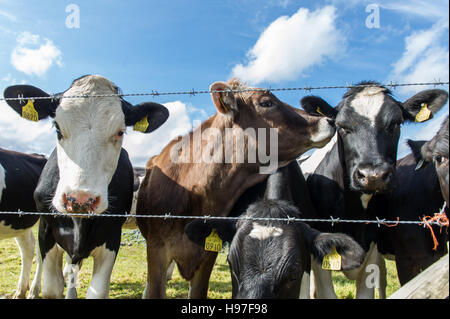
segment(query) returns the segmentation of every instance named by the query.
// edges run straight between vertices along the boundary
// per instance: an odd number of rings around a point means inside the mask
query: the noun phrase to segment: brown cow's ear
[[[338,111],[321,98],[316,96],[306,96],[301,99],[300,103],[302,107],[308,114],[328,117],[329,118],[335,119],[337,115]]]
[[[47,93],[36,87],[29,85],[16,85],[7,87],[4,92],[4,96],[8,105],[15,111],[24,118],[35,122],[47,118],[48,116],[53,117],[55,116],[55,111],[59,104],[59,97],[56,96],[52,97]],[[30,99],[34,97],[50,97],[47,99]],[[14,100],[9,100],[10,98],[14,98]]]
[[[446,103],[448,98],[448,94],[445,90],[433,89],[431,90],[425,90],[418,93],[406,101],[402,104],[404,109],[404,115],[406,120],[412,122],[424,122],[432,118]]]
[[[223,82],[215,82],[210,86],[210,90],[212,97],[213,102],[218,112],[224,114],[232,115],[238,112],[237,103],[233,92],[231,92],[231,87],[227,83]]]

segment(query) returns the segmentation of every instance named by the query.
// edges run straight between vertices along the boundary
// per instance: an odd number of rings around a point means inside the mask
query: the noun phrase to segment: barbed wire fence
[[[210,220],[228,220],[237,221],[241,220],[250,221],[272,221],[283,222],[287,224],[301,222],[305,223],[307,222],[311,223],[316,222],[331,223],[332,225],[339,223],[352,223],[375,224],[379,227],[382,225],[397,225],[402,224],[417,225],[426,227],[426,223],[423,219],[415,221],[409,220],[388,220],[375,217],[375,220],[350,220],[332,217],[331,215],[329,219],[309,218],[288,217],[284,218],[263,217],[241,216],[225,216],[203,215],[199,216],[185,215],[172,215],[171,213],[161,214],[141,214],[137,215],[125,213],[123,214],[114,214],[106,212],[101,214],[87,213],[83,214],[79,213],[43,212],[26,212],[18,210],[18,211],[5,212],[1,210],[0,215],[14,215],[25,216],[33,215],[59,217],[92,218],[140,218],[161,219],[165,220],[169,219],[200,220],[206,222]],[[427,221],[428,225],[446,226],[445,216],[439,219]],[[439,213],[440,215],[445,214],[445,202]]]
[[[28,97],[20,96],[13,98],[7,98],[1,97],[0,101],[16,100],[23,101],[26,99],[40,100],[45,99],[76,98],[91,98],[114,97],[130,97],[151,96],[155,97],[173,95],[188,95],[193,96],[203,94],[230,92],[236,93],[251,92],[269,92],[296,91],[301,91],[310,92],[314,90],[337,89],[345,89],[371,87],[376,86],[373,84],[348,84],[344,85],[320,86],[287,87],[287,88],[249,88],[220,90],[197,90],[193,89],[188,91],[174,91],[160,92],[152,89],[151,92],[133,93],[117,93],[105,94],[83,95],[64,95],[61,93],[54,94],[49,96],[40,96]],[[435,86],[433,87],[449,85],[449,81],[443,81],[437,80],[432,82],[401,83],[393,82],[393,81],[378,85],[388,88],[395,89],[399,87],[414,86]]]
[[[378,227],[384,226],[391,227],[403,224],[423,226],[424,228],[435,225],[441,227],[448,227],[448,220],[445,214],[445,202],[440,212],[430,216],[424,216],[415,221],[409,220],[388,220],[375,217],[375,220],[350,220],[335,218],[331,215],[329,219],[315,219],[291,217],[285,218],[269,218],[242,216],[237,217],[208,215],[196,216],[173,215],[170,213],[162,214],[142,214],[138,215],[122,214],[112,214],[108,213],[100,214],[75,214],[55,212],[25,212],[21,211],[11,212],[0,212],[0,215],[17,215],[21,216],[32,215],[62,217],[103,218],[141,218],[162,219],[166,220],[173,219],[205,220],[227,220],[272,221],[284,222],[288,224],[297,222],[312,223],[318,222],[323,223],[329,223],[333,226],[338,223],[378,224]],[[203,94],[207,94],[229,92],[237,93],[248,92],[270,92],[297,91],[312,92],[313,90],[342,89],[362,88],[366,87],[381,86],[395,90],[400,87],[413,86],[442,86],[449,85],[448,81],[435,80],[431,82],[399,83],[392,81],[382,84],[376,85],[372,83],[322,86],[311,86],[280,88],[247,88],[223,90],[218,91],[210,90],[171,91],[163,92],[152,90],[150,92],[132,93],[97,94],[93,95],[64,95],[60,93],[47,96],[38,96],[30,97],[20,96],[13,98],[8,98],[0,97],[0,101],[17,100],[23,102],[27,99],[37,100],[48,99],[75,98],[133,97],[146,96],[154,96],[152,97],[175,95],[186,95],[193,96]]]

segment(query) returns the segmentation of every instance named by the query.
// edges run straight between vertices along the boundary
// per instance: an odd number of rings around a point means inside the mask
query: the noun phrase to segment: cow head
[[[447,102],[448,92],[441,90],[426,90],[418,93],[403,103],[395,100],[388,89],[375,82],[363,82],[358,86],[351,89],[344,95],[343,99],[335,109],[321,98],[313,96],[304,97],[301,101],[302,107],[320,115],[335,118],[339,136],[338,141],[341,159],[345,162],[344,168],[348,177],[350,189],[367,194],[378,192],[389,191],[395,184],[395,168],[401,124],[405,122],[423,122],[431,118]]]
[[[324,146],[331,138],[335,132],[334,121],[329,119],[312,116],[303,110],[297,109],[281,101],[273,94],[269,91],[261,89],[254,90],[244,85],[235,79],[228,82],[216,82],[211,85],[212,99],[219,114],[222,114],[234,126],[245,130],[248,128],[258,128],[258,130],[264,130],[276,129],[278,136],[278,161],[285,164],[312,148]],[[266,151],[270,148],[269,141],[269,137],[266,140]]]
[[[309,272],[310,259],[311,255],[319,262],[335,248],[342,257],[342,270],[349,270],[360,266],[365,256],[363,249],[352,239],[348,235],[340,234],[321,233],[302,223],[288,223],[275,220],[259,221],[246,220],[246,218],[257,218],[286,219],[290,217],[299,217],[299,212],[296,207],[283,200],[262,200],[251,205],[237,223],[228,220],[208,221],[193,221],[184,228],[189,239],[200,245],[204,245],[205,239],[214,228],[224,241],[231,241],[228,257],[232,281],[233,298],[243,299],[278,298],[299,298],[303,272]]]
[[[8,87],[4,93],[5,98],[13,98],[22,97],[18,100],[7,100],[8,104],[18,113],[28,119],[36,121],[49,117],[53,118],[57,136],[57,142],[56,147],[59,172],[59,180],[52,203],[56,210],[63,213],[103,213],[108,207],[108,186],[116,169],[126,128],[134,125],[137,130],[148,133],[156,129],[168,119],[168,111],[164,106],[149,102],[133,106],[118,96],[119,90],[113,83],[103,77],[95,75],[81,77],[73,82],[69,89],[60,95],[55,96],[51,99],[28,99],[28,97],[50,97],[50,95],[35,87],[27,85],[20,85]],[[83,97],[93,95],[106,95],[101,97]]]
[[[418,164],[417,169],[421,168],[428,163],[432,163],[435,167],[439,181],[443,197],[448,207],[450,207],[449,196],[449,117],[447,116],[440,129],[434,137],[429,142],[424,142],[408,140],[408,143]]]

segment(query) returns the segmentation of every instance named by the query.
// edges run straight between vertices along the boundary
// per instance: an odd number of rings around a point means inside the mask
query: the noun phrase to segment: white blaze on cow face
[[[255,239],[262,240],[272,237],[277,237],[282,235],[283,234],[283,230],[282,229],[278,227],[268,226],[262,225],[254,222],[253,224],[253,228],[249,234],[250,237]]]
[[[55,113],[55,124],[60,131],[56,148],[60,178],[52,203],[57,210],[64,213],[83,213],[87,212],[102,213],[108,208],[108,186],[116,169],[123,139],[123,134],[126,128],[124,115],[119,97],[93,97],[91,98],[63,98]],[[64,93],[65,96],[112,94],[117,93],[117,88],[108,80],[99,76],[88,76],[75,81],[69,90]]]
[[[5,175],[5,171],[2,165],[0,165],[0,203],[1,201],[3,192],[6,187]]]
[[[385,100],[386,89],[379,87],[367,87],[356,95],[352,101],[350,106],[355,112],[364,117],[368,119],[373,126],[375,126],[375,121],[377,116],[380,112],[382,107]]]

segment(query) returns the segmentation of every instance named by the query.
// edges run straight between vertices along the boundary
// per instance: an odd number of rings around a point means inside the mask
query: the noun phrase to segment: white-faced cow
[[[169,143],[162,152],[148,163],[147,172],[138,195],[137,214],[162,214],[227,216],[235,203],[245,190],[267,178],[267,174],[259,174],[265,163],[261,157],[250,159],[252,152],[271,149],[277,152],[277,163],[275,168],[286,165],[304,152],[314,147],[320,147],[329,141],[335,131],[333,122],[327,119],[309,115],[302,110],[294,108],[282,102],[269,92],[261,90],[248,91],[249,88],[236,81],[214,83],[210,88],[213,102],[218,112],[188,134]],[[172,260],[176,262],[182,277],[190,281],[189,298],[207,298],[209,278],[217,255],[215,252],[206,252],[200,247],[188,239],[184,231],[187,220],[138,219],[138,225],[147,243],[148,287],[143,297],[162,298],[166,297],[165,280],[167,268]],[[248,132],[238,143],[226,138],[227,133]],[[217,159],[209,160],[211,156],[227,154],[233,154],[232,160]],[[266,137],[274,130],[277,134],[277,144]],[[244,153],[244,161],[235,160]],[[210,132],[205,139],[200,132]],[[244,152],[238,153],[242,148],[233,147],[242,144]],[[184,161],[174,160],[174,155],[178,158],[188,159]],[[262,134],[250,134],[257,132]]]
[[[81,77],[74,81],[68,90],[52,99],[28,99],[28,97],[50,97],[46,92],[32,86],[24,85],[8,87],[4,94],[6,98],[22,98],[17,100],[8,100],[8,104],[17,112],[23,115],[31,110],[37,120],[53,117],[57,135],[57,144],[43,171],[34,195],[38,210],[44,213],[41,219],[39,230],[40,257],[43,269],[43,298],[59,298],[63,296],[64,282],[62,268],[62,255],[65,250],[71,261],[66,298],[75,298],[77,274],[80,268],[82,260],[92,255],[94,259],[94,269],[90,285],[87,292],[87,298],[108,298],[110,277],[120,244],[121,228],[126,218],[101,217],[100,214],[126,214],[131,209],[134,177],[132,166],[126,151],[121,147],[126,127],[135,125],[141,132],[148,133],[156,129],[168,119],[168,111],[164,106],[149,102],[133,106],[120,97],[118,88],[106,78],[95,75]],[[58,217],[46,216],[44,212],[53,212],[77,214],[81,217],[68,216]]]
[[[437,134],[429,141],[407,141],[414,152],[397,161],[397,188],[390,194],[389,203],[389,209],[384,218],[394,221],[397,217],[401,220],[419,220],[426,216],[432,216],[439,212],[444,205],[448,215],[448,180],[449,172],[448,167],[449,145],[449,121],[447,117]],[[433,232],[436,239],[435,243],[429,229],[412,225],[401,225],[382,229],[382,236],[380,244],[380,251],[385,255],[391,255],[395,257],[400,284],[403,285],[409,281],[429,266],[438,260],[447,253],[447,246],[448,234],[446,230],[440,229],[437,225],[433,226]]]
[[[253,218],[281,219],[302,218],[315,214],[311,204],[305,180],[296,161],[292,161],[288,166],[280,168],[265,181],[250,188],[240,197],[230,215],[243,217],[238,222],[231,220],[193,221],[185,227],[188,238],[205,248],[205,239],[214,230],[222,240],[231,242],[228,257],[232,281],[232,296],[239,299],[284,298],[310,298],[310,270],[311,256],[321,264],[324,257],[335,250],[342,256],[342,269],[349,270],[360,266],[365,254],[361,247],[347,235],[339,234],[321,233],[304,223],[275,220],[249,220]]]
[[[44,156],[33,154],[27,154],[6,150],[0,148],[0,212],[36,212],[36,205],[33,196],[36,187],[41,173],[47,161]],[[39,219],[39,215],[0,214],[0,239],[15,238],[20,250],[21,256],[21,271],[17,289],[13,298],[24,298],[29,287],[29,282],[35,244],[35,238],[32,231],[32,227],[36,224]]]
[[[427,120],[445,104],[448,94],[444,91],[435,89],[422,91],[403,103],[394,99],[389,90],[375,82],[363,82],[347,92],[337,107],[333,108],[321,98],[312,96],[303,98],[301,104],[305,109],[316,110],[317,114],[336,118],[337,135],[323,151],[319,150],[301,165],[304,174],[313,173],[307,177],[308,187],[319,218],[337,218],[344,219],[373,220],[387,210],[387,193],[393,190],[396,184],[395,169],[400,128],[402,122],[423,122]],[[378,228],[376,224],[362,224],[338,223],[333,227],[329,224],[316,225],[320,230],[331,232],[339,231],[351,236],[367,251],[366,259],[359,269],[344,273],[350,278],[357,281],[357,298],[374,298],[374,286],[380,286],[380,297],[385,298],[386,274],[385,263],[377,248]],[[332,285],[330,270],[322,270],[318,264],[313,262],[312,267],[315,278],[316,290],[316,298],[337,298]],[[378,281],[366,280],[369,276],[376,277],[379,272]],[[366,268],[373,263],[376,267]]]

